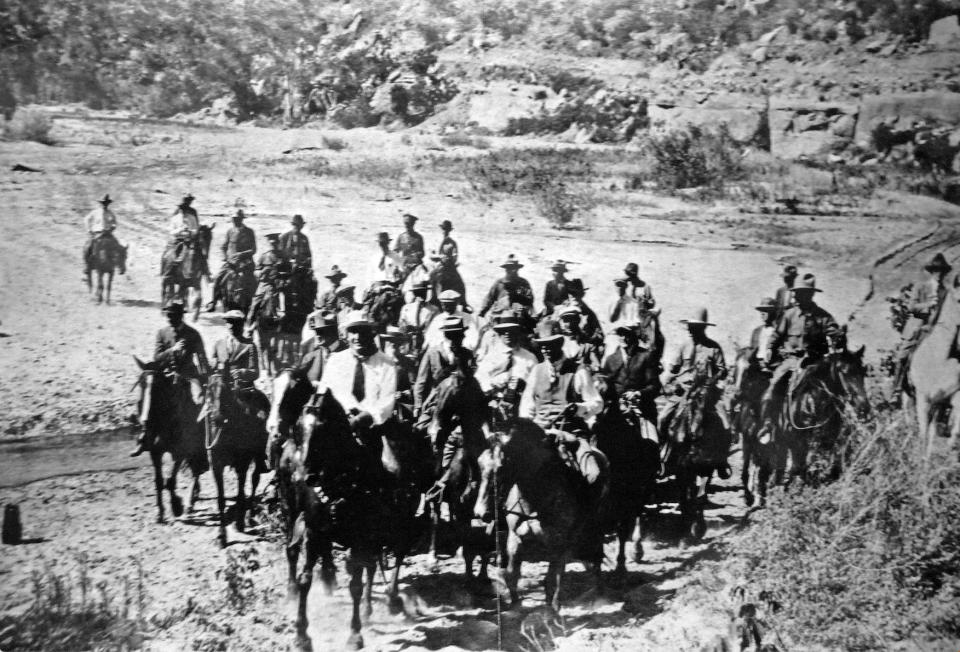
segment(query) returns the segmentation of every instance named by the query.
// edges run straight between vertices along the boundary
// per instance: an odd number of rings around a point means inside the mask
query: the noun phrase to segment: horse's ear
[[[213,224],[212,222],[209,228],[211,232],[214,228],[215,228],[216,224],[215,222]]]
[[[841,326],[841,331],[844,336],[846,336],[848,331],[848,323],[847,325],[846,323]]]
[[[141,370],[145,370],[146,368],[146,363],[145,363],[139,359],[135,354],[133,357],[136,363]]]
[[[861,347],[856,351],[856,355],[860,358],[862,359],[864,355],[865,351],[865,345],[861,345]]]

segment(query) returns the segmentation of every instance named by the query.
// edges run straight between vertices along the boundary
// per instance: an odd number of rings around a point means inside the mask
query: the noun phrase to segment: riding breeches
[[[792,377],[799,367],[800,359],[796,357],[788,357],[774,370],[769,384],[762,398],[761,414],[763,419],[771,418],[782,402]]]

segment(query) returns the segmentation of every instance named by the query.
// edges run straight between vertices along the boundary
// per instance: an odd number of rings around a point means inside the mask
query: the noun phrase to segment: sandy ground
[[[0,169],[9,170],[17,163],[40,169],[40,173],[8,172],[0,179],[3,237],[0,241],[0,401],[0,437],[11,440],[100,431],[120,425],[133,410],[134,355],[148,357],[160,325],[158,268],[166,221],[182,194],[192,191],[203,222],[215,222],[215,252],[236,208],[243,207],[262,247],[264,233],[283,230],[293,213],[304,214],[318,272],[338,264],[352,276],[347,280],[364,282],[377,231],[399,232],[402,212],[417,214],[429,248],[439,241],[437,222],[452,219],[471,300],[475,304],[499,272],[498,263],[511,251],[520,257],[538,298],[556,257],[574,261],[571,275],[585,280],[589,305],[602,314],[614,297],[612,282],[627,261],[636,261],[662,307],[668,354],[682,340],[678,320],[705,304],[718,326],[711,331],[732,358],[734,342],[744,342],[758,317],[751,306],[777,289],[779,266],[789,260],[817,274],[823,305],[841,320],[851,318],[852,345],[866,344],[871,357],[892,344],[883,298],[938,248],[956,256],[958,208],[919,198],[885,196],[886,212],[869,211],[870,217],[753,217],[730,205],[705,206],[631,191],[600,205],[578,230],[552,230],[526,199],[491,197],[473,191],[463,178],[433,174],[433,157],[478,155],[469,148],[442,148],[432,136],[360,130],[333,134],[348,145],[340,151],[329,150],[318,130],[221,129],[135,123],[100,118],[58,118],[54,134],[62,144],[2,143]],[[266,611],[228,617],[219,607],[225,554],[216,547],[208,518],[156,526],[148,469],[89,472],[20,484],[10,469],[30,461],[0,452],[0,501],[21,503],[28,536],[43,539],[32,545],[5,549],[0,562],[0,612],[21,610],[29,596],[29,572],[56,563],[69,571],[84,552],[94,573],[116,583],[135,574],[138,559],[148,579],[148,611],[166,626],[154,628],[155,649],[183,649],[206,637],[228,636],[232,649],[273,649],[290,643],[290,615],[281,601],[284,573],[279,545],[268,541],[240,542],[258,551],[262,565],[253,582]],[[734,483],[714,494],[710,533],[703,545],[682,550],[672,544],[652,551],[605,604],[571,601],[563,640],[570,649],[694,649],[697,631],[726,626],[722,613],[691,615],[669,601],[696,560],[711,557],[715,540],[744,515]],[[473,603],[459,588],[459,562],[450,560],[434,576],[415,558],[407,587],[424,600],[431,615],[413,624],[379,609],[366,634],[373,649],[493,648],[490,605]],[[129,274],[115,280],[112,306],[94,305],[81,281],[82,215],[106,192],[116,200],[120,241],[130,246]],[[340,645],[345,638],[347,593],[344,586],[332,598],[314,597],[312,635],[317,650]],[[117,450],[129,448],[128,440],[112,438],[89,450],[85,458],[111,460],[104,468],[119,469]],[[197,325],[209,348],[222,327],[221,320],[203,315]],[[767,237],[772,221],[794,232],[792,240],[772,245]],[[529,606],[539,603],[534,571],[525,574]],[[72,470],[70,438],[62,447],[63,470]],[[311,174],[319,156],[327,159],[333,171]],[[490,138],[494,148],[517,147],[522,142]],[[574,568],[571,597],[584,585]],[[244,636],[222,633],[223,618]],[[282,154],[295,146],[319,148]]]

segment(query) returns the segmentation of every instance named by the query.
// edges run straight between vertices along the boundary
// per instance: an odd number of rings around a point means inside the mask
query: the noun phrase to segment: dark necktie
[[[356,365],[353,383],[352,392],[355,398],[358,402],[362,403],[365,397],[365,379],[363,365],[363,361],[356,357]]]

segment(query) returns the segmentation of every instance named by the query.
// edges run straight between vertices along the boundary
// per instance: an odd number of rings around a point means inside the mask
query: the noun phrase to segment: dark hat
[[[618,287],[624,287],[628,285],[629,283],[629,279],[625,278],[617,278],[615,279],[614,280],[614,285]]]
[[[443,257],[443,255],[442,255],[435,250],[431,250],[429,254],[429,258],[434,261],[440,261]]]
[[[389,242],[391,239],[388,233],[386,232],[379,232],[377,238],[379,243],[380,242]]]
[[[689,325],[700,325],[711,326],[716,324],[709,321],[708,312],[707,308],[701,307],[695,311],[693,318],[679,320],[680,322]]]
[[[403,220],[405,224],[409,224],[414,222],[418,220],[419,218],[418,217],[414,215],[409,213],[405,213],[403,216]]]
[[[174,299],[170,301],[164,306],[163,311],[165,313],[177,313],[182,315],[185,311],[185,307],[182,301]]]
[[[337,321],[336,314],[329,311],[317,310],[309,315],[308,320],[308,327],[314,330],[333,329],[337,327]]]
[[[948,272],[952,270],[952,266],[947,261],[942,253],[937,253],[924,268],[925,270],[932,271],[941,271]]]
[[[550,270],[557,270],[568,271],[567,262],[561,259],[558,259],[551,265]]]
[[[428,281],[425,280],[421,280],[414,283],[411,287],[411,291],[425,291],[429,289],[430,285]]]
[[[325,275],[325,278],[332,279],[342,279],[348,276],[347,274],[341,271],[337,265],[333,265],[329,274]]]
[[[576,278],[574,279],[569,279],[567,286],[570,293],[574,295],[583,295],[588,288],[584,287],[582,279]]]
[[[441,326],[440,330],[443,332],[465,332],[465,326],[462,318],[454,316],[447,316]]]
[[[797,276],[798,272],[798,268],[794,265],[786,265],[783,269],[782,273],[782,277],[793,277]]]
[[[181,201],[181,205],[187,204],[193,201],[196,198],[191,194],[189,193],[183,197]]]
[[[539,344],[547,344],[563,341],[563,336],[558,322],[551,319],[545,319],[538,324],[536,330],[533,341]]]
[[[634,275],[638,273],[638,264],[631,262],[626,265],[624,269],[624,273],[628,275]]]
[[[581,317],[582,313],[578,306],[572,304],[561,307],[558,314],[561,319],[565,317],[573,317],[577,319]]]
[[[508,330],[519,329],[521,326],[515,314],[511,311],[507,311],[497,316],[494,322],[493,329],[498,332]]]
[[[439,227],[443,230],[452,230],[453,228],[452,223],[449,219],[445,219],[440,223]]]
[[[755,309],[762,312],[776,312],[779,308],[778,304],[774,298],[766,297],[761,300],[761,302],[755,306]]]
[[[390,325],[386,328],[385,332],[380,334],[380,339],[383,341],[406,341],[410,338],[407,333],[399,327]]]
[[[101,204],[106,205],[112,203],[112,199],[110,198],[109,194],[105,194],[103,198],[100,200],[98,200]]]
[[[816,287],[816,282],[815,277],[812,273],[807,273],[790,289],[794,292],[802,291],[821,292],[823,291]]]
[[[241,219],[241,220],[245,219],[245,215],[242,209],[238,209],[235,215],[235,217]]]
[[[242,321],[246,318],[243,312],[237,309],[233,309],[224,313],[222,317],[223,320],[228,322],[235,321]]]
[[[339,297],[348,295],[353,293],[355,289],[355,285],[347,285],[340,287],[337,291],[336,295]]]
[[[510,253],[507,258],[500,266],[504,268],[522,268],[524,265],[519,262],[515,255],[515,254]]]
[[[270,233],[265,235],[266,240],[269,242],[278,242],[280,238],[280,234],[278,233]]]
[[[305,224],[303,216],[299,214],[295,214],[291,220],[291,224],[301,226]]]

